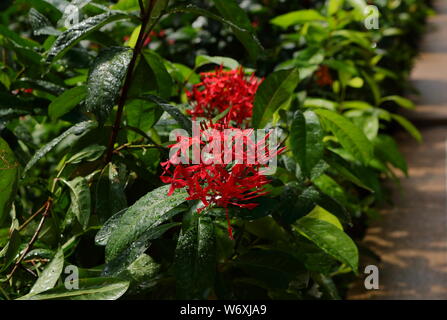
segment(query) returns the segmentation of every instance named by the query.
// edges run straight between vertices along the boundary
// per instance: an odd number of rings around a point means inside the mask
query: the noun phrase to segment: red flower
[[[230,129],[225,121],[223,124],[211,124],[207,127],[203,122],[199,137],[189,137],[179,136],[176,144],[169,146],[174,152],[168,161],[161,163],[164,171],[160,178],[165,183],[170,183],[171,187],[167,195],[171,195],[176,189],[186,188],[189,195],[187,200],[200,200],[204,206],[198,212],[213,206],[225,208],[228,222],[228,230],[231,239],[233,236],[228,214],[228,206],[232,205],[249,209],[255,208],[258,204],[250,201],[267,193],[263,187],[270,182],[263,172],[267,165],[268,161],[282,152],[284,148],[278,149],[277,147],[272,151],[267,148],[274,147],[267,144],[268,134],[256,144],[251,138],[252,129],[240,130],[235,130],[231,140],[226,129]],[[187,164],[178,163],[179,156],[187,154],[191,146],[202,147],[202,158],[199,164],[189,164],[190,157],[186,156]],[[230,155],[229,162],[226,161]],[[258,153],[258,157],[253,156]]]
[[[319,86],[332,85],[333,81],[328,67],[324,65],[319,67],[315,74],[317,79],[317,83]]]
[[[244,74],[243,68],[239,68],[235,70],[225,71],[222,66],[214,72],[206,73],[201,73],[201,82],[193,86],[192,91],[187,92],[188,99],[194,106],[194,110],[188,110],[188,113],[192,115],[194,119],[197,117],[203,117],[211,119],[231,107],[229,113],[223,118],[229,122],[234,121],[237,125],[246,124],[252,116],[253,103],[256,92],[262,81],[252,75],[248,79]]]

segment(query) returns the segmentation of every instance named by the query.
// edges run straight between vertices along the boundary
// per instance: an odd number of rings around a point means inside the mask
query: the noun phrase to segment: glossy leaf
[[[295,160],[296,160],[305,176],[309,177],[312,170],[322,158],[324,149],[324,144],[323,142],[324,134],[318,118],[314,112],[308,111],[301,113],[299,110],[295,115],[291,127],[290,144]]]
[[[119,220],[118,224],[109,237],[106,247],[106,261],[109,262],[116,258],[129,246],[136,241],[145,233],[156,227],[169,219],[178,212],[171,210],[185,201],[187,194],[185,191],[178,191],[170,196],[167,195],[170,186],[163,186],[150,192],[138,200],[135,204],[128,208]]]
[[[56,60],[63,56],[66,52],[94,31],[111,22],[129,17],[127,14],[119,11],[108,11],[108,12],[88,18],[73,26],[59,35],[47,54],[46,60],[48,63]]]
[[[133,54],[131,50],[127,48],[117,47],[113,47],[102,51],[95,60],[89,74],[86,101],[85,99],[86,111],[94,113],[100,123],[104,123],[113,107],[119,92]]]
[[[316,109],[315,113],[319,116],[324,119],[332,133],[336,136],[339,142],[351,155],[355,157],[363,163],[367,164],[372,159],[372,144],[368,140],[360,128],[359,128],[346,118],[332,111],[323,109]]]
[[[171,105],[166,101],[156,96],[150,95],[144,95],[142,98],[146,99],[157,104],[159,106],[166,112],[172,116],[182,128],[186,130],[191,136],[192,134],[192,121],[182,113],[179,109],[174,106]]]
[[[42,158],[49,152],[59,144],[64,139],[71,135],[80,135],[85,133],[91,130],[96,127],[97,127],[97,123],[94,121],[85,121],[77,124],[68,129],[60,135],[45,145],[37,151],[29,161],[26,166],[24,170],[23,175],[24,175]]]
[[[351,267],[353,271],[357,273],[358,265],[358,250],[352,239],[337,227],[330,223],[325,221],[309,217],[306,216],[300,219],[294,224],[294,228],[301,234],[313,242],[324,251],[335,258]]]
[[[269,75],[262,83],[259,87],[255,96],[252,121],[254,128],[263,128],[271,119],[275,111],[289,101],[294,90],[297,87],[299,79],[299,74],[298,69],[292,69],[288,70],[283,70],[277,71]]]
[[[215,255],[215,236],[213,223],[209,218],[201,216],[194,210],[185,216],[181,233],[176,247],[174,265],[176,277],[176,285],[177,297],[181,299],[202,299],[206,298],[207,289],[212,288],[216,266]]]
[[[99,217],[100,221],[104,222],[112,216],[127,207],[127,202],[124,190],[125,181],[122,173],[119,172],[119,168],[110,162],[102,171],[95,188],[95,212]]]
[[[33,286],[29,294],[30,295],[34,295],[48,290],[53,288],[56,284],[63,270],[64,262],[64,255],[63,251],[60,247],[56,253],[51,261],[45,268]]]
[[[54,300],[52,299],[61,300],[115,300],[119,298],[128,290],[129,282],[113,278],[90,278],[88,279],[79,279],[79,289],[73,290],[66,289],[65,284],[42,293],[27,297],[27,296],[21,298],[18,300]]]
[[[61,179],[70,189],[71,201],[71,209],[84,230],[88,227],[91,211],[91,199],[90,190],[86,179],[82,177],[78,177],[71,181],[68,181]]]

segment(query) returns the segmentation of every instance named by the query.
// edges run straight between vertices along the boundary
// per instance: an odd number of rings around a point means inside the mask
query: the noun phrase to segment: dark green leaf
[[[305,216],[307,217],[300,218],[294,225],[295,229],[304,236],[313,242],[324,251],[338,260],[351,267],[354,272],[357,273],[358,265],[358,250],[351,238],[342,231],[332,224],[322,220],[312,218]]]
[[[70,188],[71,202],[71,209],[84,230],[88,227],[88,223],[90,218],[91,210],[91,199],[90,190],[86,179],[82,177],[78,177],[71,181],[67,181],[60,179]]]
[[[48,63],[52,62],[60,58],[71,48],[94,31],[111,22],[129,17],[127,14],[119,11],[108,11],[108,12],[88,18],[73,26],[58,36],[56,40],[48,51],[46,59]]]
[[[324,119],[332,133],[335,135],[339,142],[351,155],[360,160],[363,164],[368,164],[372,157],[373,149],[372,145],[366,137],[361,129],[356,126],[349,120],[336,112],[324,109],[316,109],[315,113],[319,116]]]
[[[163,98],[168,98],[171,96],[172,88],[173,84],[172,79],[165,66],[161,57],[153,51],[149,50],[145,50],[143,53],[144,58],[152,70],[155,76],[158,88],[158,94]]]
[[[116,213],[127,207],[127,202],[124,190],[125,181],[123,175],[118,171],[118,167],[111,163],[109,163],[103,170],[96,185],[95,198],[95,212],[99,217],[101,223],[103,223]]]
[[[306,177],[309,177],[312,170],[322,158],[324,149],[324,144],[323,142],[324,134],[318,118],[314,112],[308,111],[301,113],[299,110],[295,115],[291,128],[290,141],[292,152],[302,171]]]
[[[170,186],[164,186],[150,192],[138,200],[135,204],[128,208],[120,219],[118,224],[109,237],[106,247],[106,261],[109,262],[116,258],[133,243],[139,239],[144,234],[169,219],[178,212],[170,210],[184,202],[187,196],[186,191],[178,191],[170,196],[167,196]]]
[[[115,300],[122,296],[128,290],[129,283],[120,279],[108,278],[91,278],[87,279],[79,279],[79,289],[73,290],[66,289],[65,284],[58,287],[36,295],[22,297],[18,300],[49,300],[53,299],[62,300]]]
[[[42,158],[63,140],[67,137],[71,135],[80,135],[87,132],[96,127],[97,127],[97,123],[94,121],[84,121],[73,126],[38,150],[27,164],[24,170],[23,175],[25,175],[29,169],[30,169]]]
[[[199,215],[195,210],[191,210],[184,218],[182,230],[176,247],[174,265],[176,277],[176,285],[177,297],[181,299],[205,299],[209,293],[208,290],[212,287],[214,279],[216,265],[215,254],[216,249],[214,227],[213,223],[210,218]]]
[[[57,119],[61,117],[70,111],[80,103],[80,102],[84,100],[87,94],[87,90],[85,86],[80,86],[68,90],[51,102],[48,108],[48,114],[53,120]]]
[[[146,99],[157,104],[158,105],[165,111],[169,114],[178,122],[180,126],[184,129],[191,135],[192,135],[192,123],[190,119],[183,114],[181,112],[179,109],[171,105],[166,101],[158,97],[151,95],[144,95],[142,98]]]
[[[133,52],[129,48],[117,47],[113,47],[102,51],[95,60],[89,74],[87,90],[87,96],[85,101],[86,111],[94,113],[100,123],[104,123],[113,107],[120,91],[123,80],[126,75],[129,64],[132,58]]]
[[[299,79],[299,74],[298,69],[291,69],[289,70],[283,70],[277,71],[269,75],[258,88],[254,102],[253,117],[252,121],[254,128],[263,128],[271,119],[275,111],[277,110],[290,100],[294,89],[297,87]]]
[[[64,262],[64,254],[62,249],[60,248],[56,253],[51,261],[45,268],[31,289],[29,295],[35,295],[53,288],[56,284],[63,270]]]
[[[233,32],[239,40],[245,47],[249,53],[250,57],[254,60],[258,59],[259,54],[263,49],[259,41],[254,34],[254,31],[250,21],[245,11],[241,8],[236,0],[213,0],[214,3],[217,9],[223,18],[233,23],[240,28],[232,28]],[[239,29],[244,29],[243,31]]]

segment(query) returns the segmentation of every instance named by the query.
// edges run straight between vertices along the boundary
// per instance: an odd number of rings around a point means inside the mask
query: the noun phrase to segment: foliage
[[[423,0],[374,1],[381,13],[379,30],[367,30],[363,24],[365,1],[333,0],[284,1],[274,0],[209,0],[205,1],[133,0],[76,2],[75,11],[66,0],[18,0],[1,5],[0,46],[0,252],[0,299],[113,299],[122,298],[171,299],[175,298],[208,299],[336,299],[343,295],[345,274],[358,274],[359,253],[354,232],[386,198],[382,188],[383,179],[396,179],[395,169],[407,174],[407,166],[387,128],[398,123],[418,140],[422,139],[416,128],[396,112],[398,107],[413,108],[412,102],[401,96],[409,87],[407,79],[417,50],[417,41],[430,10]],[[265,187],[266,193],[252,200],[259,205],[255,208],[233,206],[200,208],[200,201],[189,199],[185,187],[168,196],[169,186],[162,183],[162,163],[169,159],[170,133],[175,127],[191,131],[192,90],[204,80],[200,73],[223,68],[263,78],[251,102],[243,106],[252,109],[252,119],[245,119],[247,128],[278,128],[287,150],[279,156],[278,168]],[[79,267],[79,290],[66,289],[64,266]],[[235,240],[228,238],[226,215],[230,216]],[[79,13],[79,24],[68,25],[74,11]],[[228,117],[220,108],[215,121]]]

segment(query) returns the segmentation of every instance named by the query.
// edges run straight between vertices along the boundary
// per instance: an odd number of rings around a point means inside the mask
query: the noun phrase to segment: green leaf
[[[319,12],[315,10],[310,9],[308,10],[302,10],[290,12],[276,17],[270,21],[273,24],[281,27],[285,29],[293,25],[306,23],[307,22],[322,21],[326,21],[327,19],[326,17],[322,16]]]
[[[400,96],[395,95],[391,96],[383,97],[381,100],[381,102],[391,101],[394,102],[400,106],[407,109],[413,109],[415,108],[415,104],[410,100]]]
[[[395,120],[414,138],[419,142],[422,142],[422,136],[418,129],[408,120],[402,116],[397,114],[391,114],[391,117]]]
[[[264,49],[257,38],[252,32],[252,27],[245,13],[234,0],[214,0],[216,6],[223,17],[222,17],[211,12],[200,8],[194,5],[178,6],[171,8],[168,13],[173,13],[186,12],[204,16],[218,21],[231,27],[236,36],[246,48],[252,59],[256,60],[259,55]]]
[[[277,71],[271,74],[262,82],[257,91],[254,102],[253,117],[252,121],[254,128],[263,128],[271,119],[275,111],[289,101],[294,90],[297,87],[299,79],[299,74],[298,69],[294,69]]]
[[[56,284],[63,270],[64,262],[64,256],[63,249],[59,248],[51,261],[45,268],[31,289],[29,295],[35,295],[53,288]]]
[[[340,222],[338,218],[323,208],[319,206],[317,206],[306,216],[308,217],[325,221],[332,224],[338,228],[338,229],[343,230],[342,224]]]
[[[158,88],[158,95],[164,98],[168,98],[171,96],[173,83],[172,79],[165,66],[162,58],[158,54],[153,51],[146,50],[142,52],[146,61],[154,73]]]
[[[235,264],[238,268],[242,269],[246,274],[262,283],[264,287],[269,289],[273,288],[278,289],[287,290],[292,281],[297,280],[298,275],[306,273],[304,266],[298,259],[288,252],[272,249],[260,249],[256,248],[245,253],[236,259]]]
[[[113,276],[117,275],[123,271],[129,266],[149,248],[150,244],[150,240],[156,239],[161,237],[164,233],[172,228],[180,225],[180,223],[175,222],[173,223],[168,223],[160,225],[150,229],[141,236],[115,258],[107,263],[104,268],[103,275],[106,276]]]
[[[47,54],[46,61],[48,63],[52,62],[60,58],[71,48],[96,30],[109,23],[115,21],[130,17],[126,14],[119,11],[108,11],[108,12],[91,17],[88,18],[73,26],[58,36]]]
[[[149,131],[156,123],[159,120],[163,113],[163,110],[156,105],[155,103],[140,99],[133,99],[126,103],[125,109],[127,117],[127,124],[132,127],[137,128],[145,132]],[[129,131],[127,136],[129,141],[133,141],[139,138],[141,136],[134,131]]]
[[[127,291],[129,284],[129,282],[113,278],[91,278],[87,279],[79,279],[79,289],[73,290],[69,290],[65,288],[65,284],[42,293],[30,296],[26,296],[18,299],[19,300],[48,300],[52,299],[63,300],[115,300],[122,296]]]
[[[51,119],[55,120],[61,117],[70,111],[75,107],[82,101],[84,100],[87,94],[87,90],[85,86],[80,86],[68,90],[51,102],[48,108],[48,113]]]
[[[324,109],[316,109],[315,113],[326,121],[330,130],[335,136],[343,147],[353,156],[365,164],[368,164],[372,157],[373,150],[372,145],[366,137],[360,128],[354,125],[351,121],[335,112]]]
[[[198,55],[196,58],[195,63],[195,67],[196,69],[202,66],[209,64],[215,64],[220,66],[221,65],[225,67],[233,70],[238,68],[240,66],[239,62],[231,58],[226,57],[216,56]]]
[[[323,108],[335,111],[336,110],[338,105],[336,102],[324,99],[307,97],[309,98],[306,98],[303,104],[304,108]]]
[[[174,268],[176,277],[176,282],[177,298],[182,299],[207,299],[208,291],[213,285],[216,265],[215,254],[216,249],[214,227],[213,222],[207,217],[200,215],[193,209],[185,216],[182,229],[175,252]]]
[[[338,292],[337,287],[331,277],[327,276],[323,275],[325,274],[318,273],[318,274],[313,275],[313,279],[321,286],[323,290],[329,298],[329,299],[334,300],[341,300],[341,298]]]
[[[89,131],[97,127],[97,122],[93,121],[85,121],[77,124],[71,127],[63,133],[41,148],[36,152],[27,164],[25,168],[22,176],[25,176],[26,173],[42,158],[64,139],[71,135],[80,135]]]
[[[93,144],[86,147],[79,152],[70,157],[66,162],[68,164],[77,164],[82,162],[83,161],[88,161],[90,162],[95,161],[100,158],[106,149],[106,147],[102,145],[94,144]]]
[[[6,141],[0,137],[0,225],[5,216],[9,213],[14,197],[16,191],[16,187],[19,176],[19,164],[16,160],[13,152],[10,148]]]
[[[112,9],[116,10],[131,11],[140,10],[140,6],[139,5],[138,0],[119,0],[118,3],[114,4],[112,7]]]
[[[105,246],[107,243],[109,239],[111,234],[118,228],[121,217],[123,216],[127,209],[128,208],[124,208],[114,214],[106,221],[102,227],[98,232],[95,237],[95,243],[96,245]]]
[[[9,240],[7,244],[0,252],[0,257],[2,260],[2,265],[0,268],[0,272],[2,272],[8,268],[15,260],[18,255],[19,255],[21,248],[22,241],[21,240],[20,234],[17,228],[13,228],[9,237]]]
[[[250,21],[246,13],[239,5],[236,0],[213,0],[214,3],[217,9],[223,18],[232,22],[240,28],[244,29],[244,31],[239,30],[241,29],[232,28],[233,32],[239,40],[245,47],[249,53],[250,57],[254,60],[258,59],[259,54],[263,49],[259,41],[254,34],[254,31]]]
[[[408,168],[406,160],[400,152],[397,145],[395,141],[391,136],[380,134],[373,141],[375,148],[375,154],[381,159],[390,163],[395,167],[401,170],[408,176]]]
[[[140,98],[145,99],[146,99],[157,104],[159,106],[176,120],[179,125],[184,129],[192,136],[192,121],[187,117],[183,114],[182,114],[180,110],[174,106],[171,105],[166,101],[156,96],[150,95],[145,95]]]
[[[109,163],[102,171],[95,188],[95,212],[98,216],[101,223],[103,223],[116,213],[127,207],[127,200],[124,192],[125,176],[118,171],[118,167],[111,163]]]
[[[312,186],[310,186],[301,191],[294,188],[286,188],[281,196],[282,210],[282,217],[283,222],[287,224],[291,224],[300,218],[309,213],[314,207],[320,196],[320,194],[316,188]]]
[[[186,191],[178,190],[170,196],[167,196],[170,186],[168,185],[156,189],[150,192],[138,200],[135,204],[128,208],[120,219],[118,224],[109,237],[106,247],[106,262],[111,261],[119,256],[119,254],[136,241],[145,233],[158,226],[169,219],[178,212],[170,210],[184,202],[187,196]]]
[[[357,273],[358,267],[358,250],[351,238],[337,227],[331,223],[321,220],[309,217],[306,216],[298,220],[293,227],[302,235],[314,243],[325,252],[345,264],[351,267],[354,272]]]
[[[307,177],[309,177],[312,170],[322,158],[324,149],[324,142],[323,144],[324,133],[322,129],[318,118],[316,114],[310,110],[303,113],[299,111],[296,113],[291,126],[290,143],[292,152],[303,173]]]
[[[329,0],[328,7],[328,15],[331,16],[335,14],[341,9],[342,9],[344,2],[344,0]]]
[[[1,35],[13,42],[17,45],[21,47],[27,48],[32,50],[40,46],[39,43],[29,39],[21,37],[20,35],[12,31],[7,27],[2,24],[1,26],[0,24],[0,35]]]
[[[86,105],[86,111],[94,113],[100,123],[104,123],[113,107],[116,99],[120,91],[123,80],[126,75],[133,53],[129,48],[117,47],[113,47],[102,51],[95,60],[89,74],[87,90]]]
[[[60,180],[65,183],[70,189],[71,201],[71,209],[84,230],[87,229],[90,217],[91,211],[91,198],[89,186],[86,179],[82,177],[77,177],[71,181],[67,181],[63,179]]]

